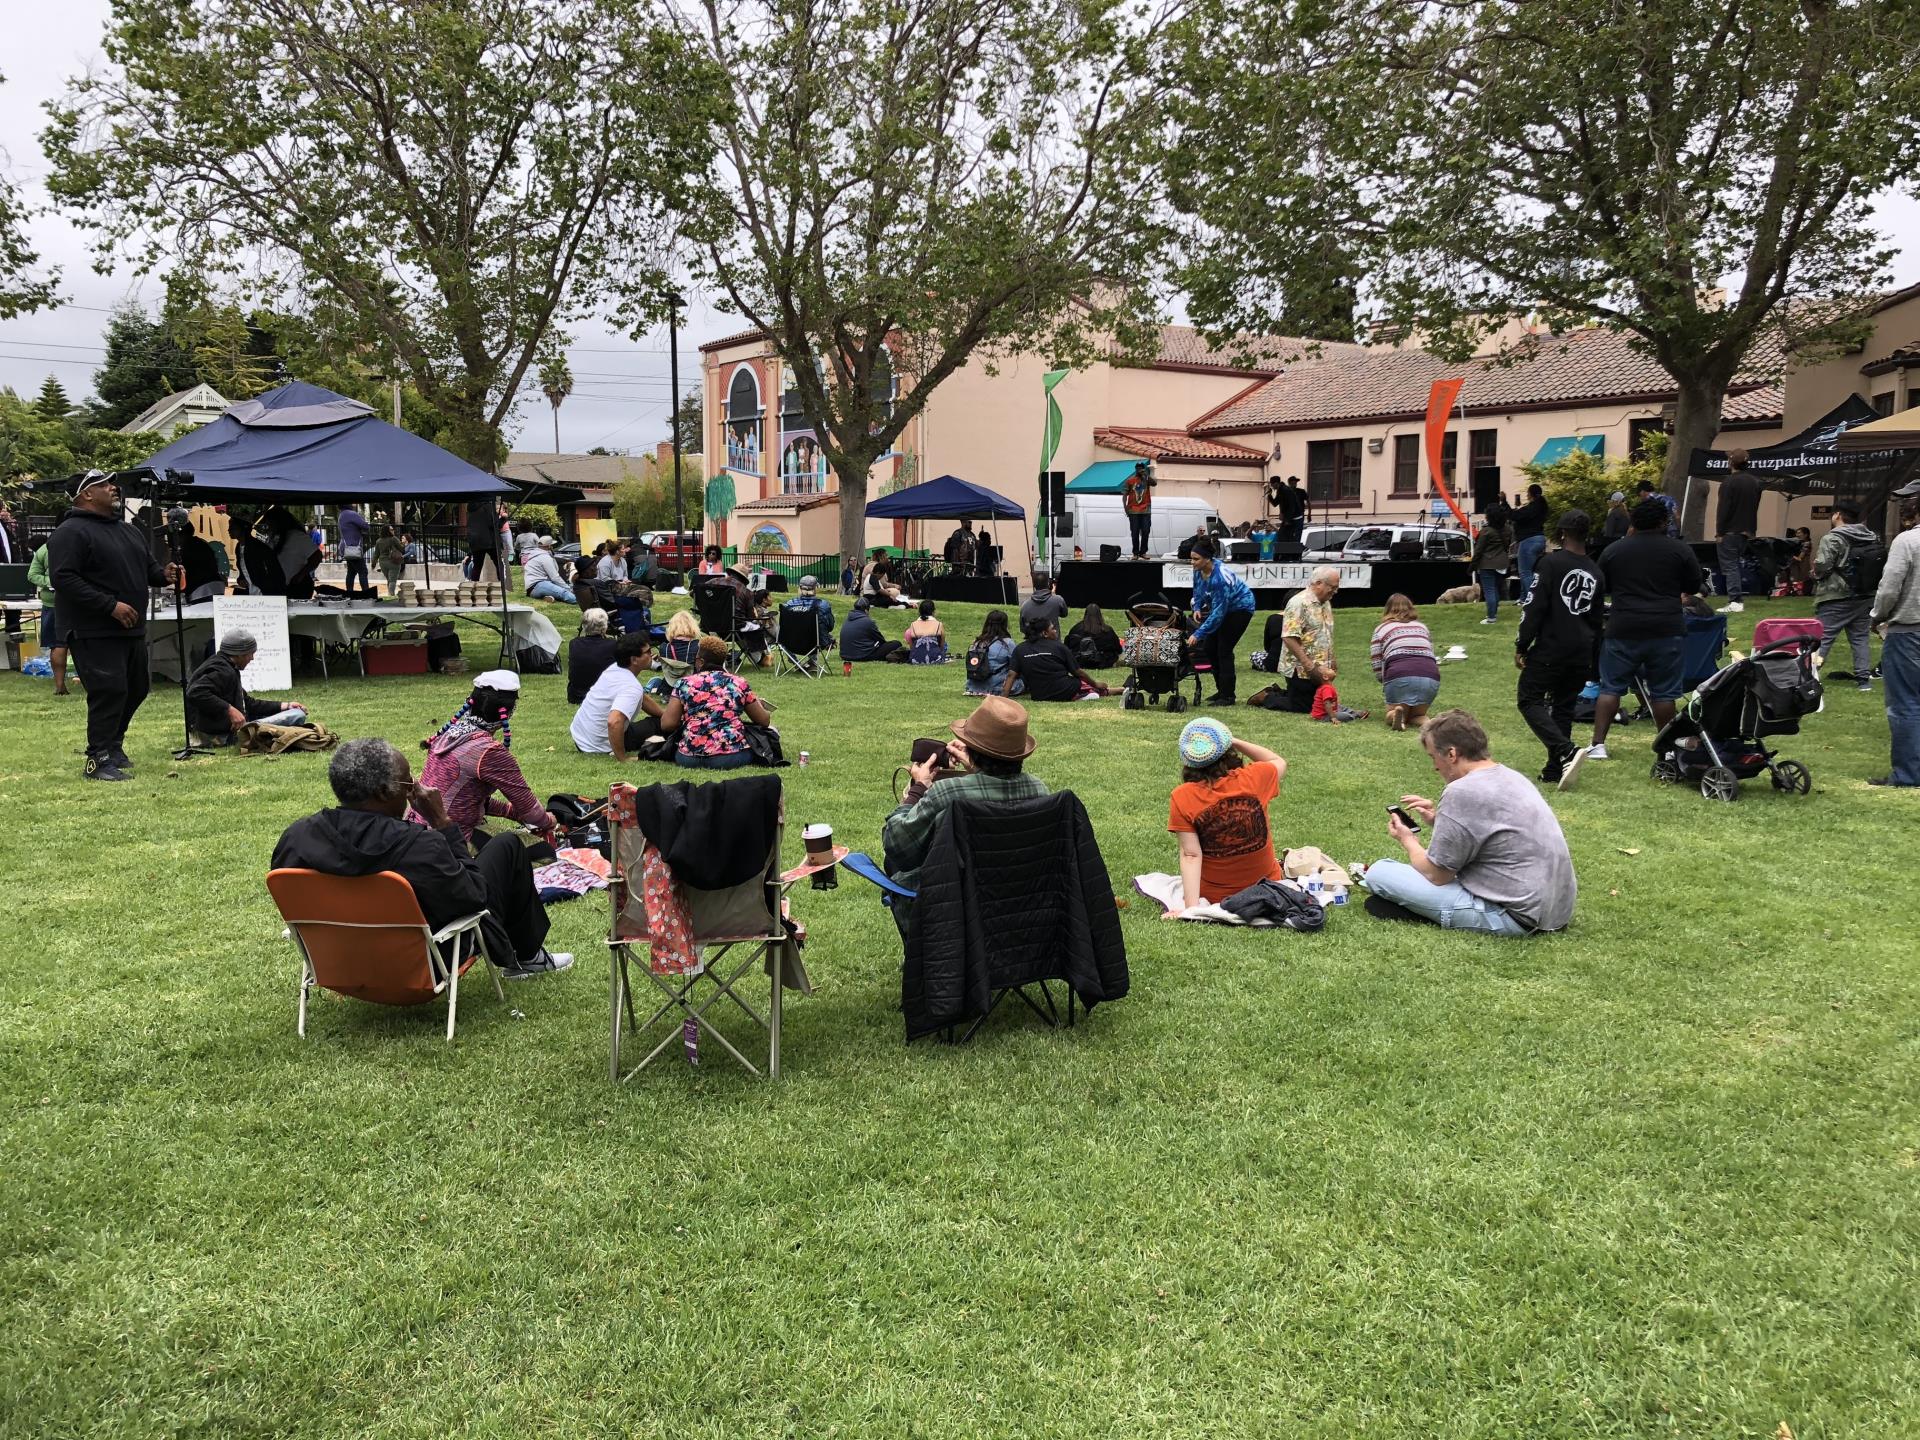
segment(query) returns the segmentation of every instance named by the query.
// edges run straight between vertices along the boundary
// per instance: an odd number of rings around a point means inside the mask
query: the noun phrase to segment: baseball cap
[[[1625,492],[1617,490],[1610,494],[1609,499],[1610,503],[1615,503],[1622,502],[1626,499]]]
[[[803,575],[798,582],[798,589],[803,592],[817,589],[818,581],[816,577],[811,575]]]

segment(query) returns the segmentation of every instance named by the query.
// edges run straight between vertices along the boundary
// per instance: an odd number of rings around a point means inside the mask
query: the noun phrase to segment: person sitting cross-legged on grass
[[[857,599],[842,626],[839,639],[839,648],[843,661],[857,663],[880,661],[892,663],[906,663],[909,657],[908,650],[898,642],[884,636],[870,614],[871,598],[863,595]]]
[[[743,678],[725,670],[729,650],[725,641],[711,635],[700,638],[698,670],[679,680],[659,719],[662,733],[679,735],[674,761],[683,768],[732,769],[750,765],[754,759],[744,724],[770,726],[770,713]]]
[[[1420,737],[1437,773],[1448,783],[1439,802],[1415,795],[1402,795],[1399,806],[1432,829],[1431,845],[1423,844],[1418,832],[1389,813],[1387,830],[1405,851],[1405,860],[1381,859],[1366,869],[1361,879],[1370,892],[1366,910],[1382,918],[1420,921],[1507,937],[1564,929],[1572,917],[1577,887],[1570,854],[1556,817],[1531,781],[1490,758],[1487,735],[1475,716],[1454,708],[1427,719]]]
[[[462,917],[486,911],[482,929],[488,951],[505,979],[521,979],[570,968],[574,957],[545,949],[549,920],[535,889],[530,852],[515,834],[493,835],[475,856],[437,789],[414,783],[406,756],[385,740],[371,737],[343,743],[334,753],[327,774],[339,806],[293,822],[282,835],[272,855],[272,868],[304,868],[335,876],[360,877],[391,870],[407,880],[429,925],[436,930]],[[424,823],[412,824],[406,819],[410,806]]]
[[[533,793],[511,751],[511,717],[520,697],[520,675],[505,669],[478,674],[468,698],[444,728],[422,743],[428,752],[420,783],[443,793],[448,811],[457,827],[471,841],[490,815],[509,819],[550,837],[558,824]],[[421,823],[429,823],[423,811],[414,817]]]
[[[190,712],[192,729],[203,741],[216,746],[231,746],[238,731],[250,723],[291,725],[305,722],[308,711],[292,702],[250,698],[243,687],[242,674],[255,657],[259,643],[250,632],[235,629],[223,635],[218,650],[191,675],[185,701]]]
[[[1162,919],[1176,919],[1197,905],[1221,902],[1264,880],[1280,881],[1283,873],[1272,842],[1266,807],[1279,795],[1287,762],[1273,751],[1233,736],[1219,720],[1201,716],[1187,723],[1178,740],[1183,782],[1172,792],[1168,828],[1178,839],[1183,904],[1164,913]]]
[[[1025,640],[1013,650],[1002,692],[1010,697],[1020,685],[1031,700],[1065,702],[1111,696],[1115,691],[1086,674],[1058,638],[1056,623],[1048,619],[1027,623]]]

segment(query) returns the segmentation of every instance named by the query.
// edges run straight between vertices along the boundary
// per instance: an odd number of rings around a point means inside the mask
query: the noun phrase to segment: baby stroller
[[[1132,710],[1158,704],[1163,693],[1167,696],[1166,711],[1177,714],[1202,701],[1202,682],[1187,647],[1188,617],[1169,603],[1163,593],[1136,594],[1128,603],[1127,613],[1131,623],[1123,638],[1120,661],[1130,669],[1122,688],[1124,708]],[[1194,688],[1191,703],[1180,693],[1183,682],[1191,679]]]
[[[1692,694],[1654,740],[1653,777],[1659,782],[1697,784],[1703,797],[1730,803],[1739,797],[1739,782],[1767,771],[1776,790],[1793,794],[1808,794],[1812,778],[1806,766],[1794,760],[1781,760],[1765,743],[1770,736],[1799,733],[1800,718],[1823,709],[1823,691],[1812,662],[1820,642],[1812,637],[1797,636],[1777,641],[1717,671]]]

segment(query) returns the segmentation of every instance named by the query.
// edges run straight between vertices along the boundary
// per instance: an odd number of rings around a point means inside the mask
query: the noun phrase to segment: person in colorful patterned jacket
[[[470,843],[488,815],[506,817],[544,835],[551,835],[557,823],[532,792],[511,752],[511,716],[520,696],[520,677],[510,670],[493,670],[477,675],[471,695],[445,727],[423,744],[429,753],[419,782],[442,793],[450,820]],[[408,817],[417,823],[428,823],[416,810]]]

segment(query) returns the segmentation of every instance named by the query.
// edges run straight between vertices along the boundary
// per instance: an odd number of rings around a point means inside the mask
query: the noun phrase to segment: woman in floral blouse
[[[764,726],[770,724],[769,713],[743,679],[724,670],[728,652],[726,641],[714,636],[703,636],[699,642],[698,669],[679,681],[659,720],[663,734],[679,734],[675,762],[684,768],[735,769],[752,763],[752,756],[744,727],[746,722]]]

